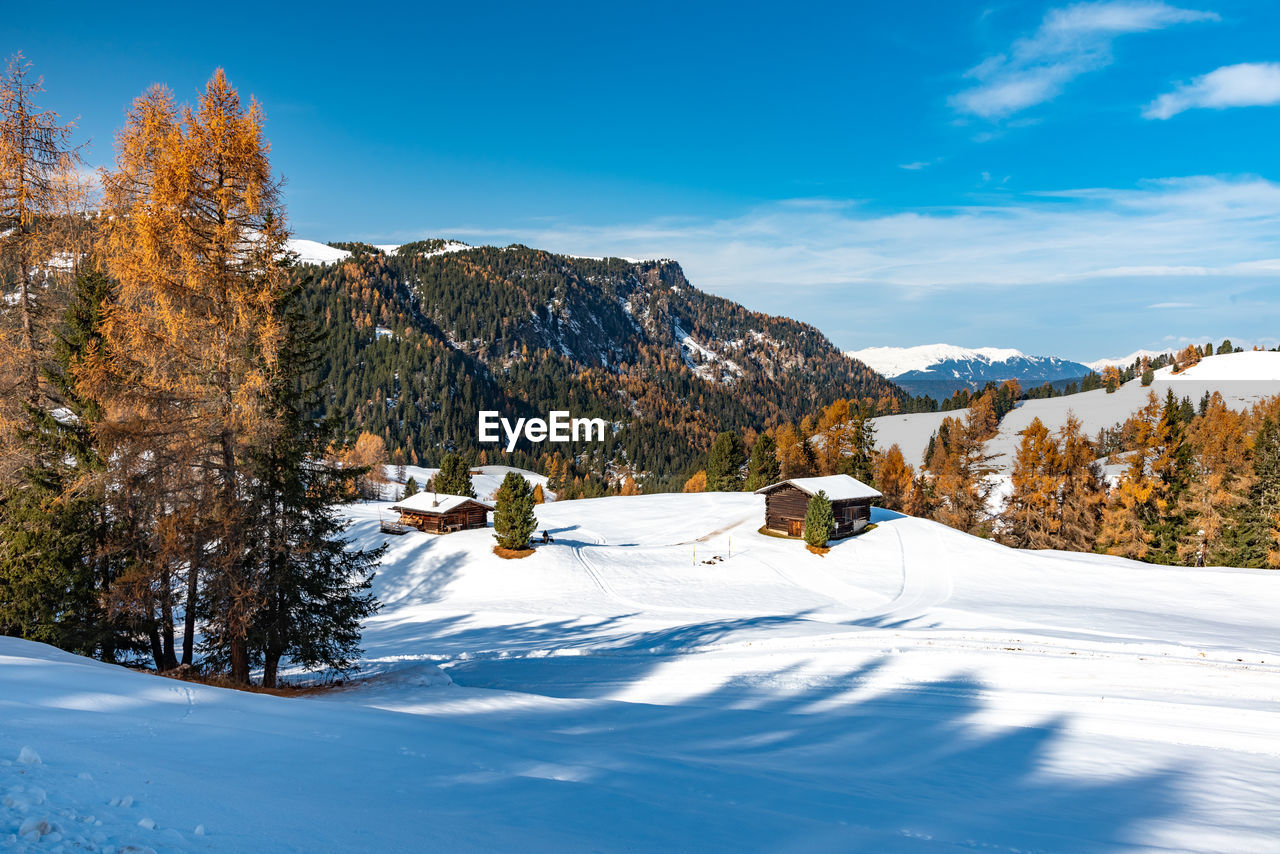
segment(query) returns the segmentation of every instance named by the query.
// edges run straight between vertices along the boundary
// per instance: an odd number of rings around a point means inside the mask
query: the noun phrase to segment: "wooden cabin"
[[[422,492],[404,499],[391,508],[399,514],[399,523],[425,532],[441,534],[462,530],[486,527],[489,512],[494,509],[492,504],[469,497],[429,492]]]
[[[803,537],[803,523],[811,498],[821,490],[831,502],[836,528],[831,538],[836,539],[859,533],[869,524],[872,504],[883,495],[877,490],[848,475],[832,475],[823,477],[796,478],[772,484],[755,491],[765,496],[766,504],[765,529],[794,537]]]

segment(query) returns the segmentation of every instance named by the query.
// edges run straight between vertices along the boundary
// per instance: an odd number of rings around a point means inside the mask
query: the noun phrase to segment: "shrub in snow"
[[[24,746],[19,753],[18,760],[19,764],[34,765],[41,764],[41,759],[38,753],[32,748],[28,746]]]

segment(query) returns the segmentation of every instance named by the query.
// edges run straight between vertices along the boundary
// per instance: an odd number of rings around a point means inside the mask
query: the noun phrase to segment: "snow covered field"
[[[875,528],[818,558],[796,542],[760,535],[762,500],[752,495],[704,494],[611,498],[541,505],[540,521],[557,540],[523,561],[498,560],[488,531],[394,537],[376,588],[386,607],[367,627],[365,678],[333,693],[286,699],[189,685],[94,663],[35,644],[0,637],[0,847],[8,850],[237,851],[1280,851],[1280,573],[1155,567],[1107,557],[1014,551],[923,521],[877,511]],[[381,503],[352,506],[359,541],[375,544]]]

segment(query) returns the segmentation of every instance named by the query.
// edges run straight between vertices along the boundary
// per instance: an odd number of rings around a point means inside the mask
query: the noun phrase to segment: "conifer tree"
[[[1057,520],[1054,548],[1084,552],[1093,551],[1097,545],[1098,531],[1106,501],[1106,488],[1101,469],[1096,461],[1098,455],[1095,448],[1082,431],[1079,419],[1072,412],[1058,432],[1057,441],[1059,453],[1059,492],[1056,504]]]
[[[776,482],[780,479],[781,469],[777,454],[776,442],[772,436],[767,433],[761,433],[754,443],[748,465],[748,476],[744,487],[745,491],[753,491]]]
[[[1000,539],[1006,544],[1016,548],[1043,549],[1056,547],[1059,518],[1058,507],[1060,474],[1062,469],[1059,448],[1040,418],[1035,418],[1021,433],[1022,438],[1016,455],[1011,477],[1012,488],[1001,517]]]
[[[914,471],[905,461],[899,446],[895,443],[879,457],[874,483],[883,496],[882,503],[886,509],[907,513],[914,484]]]
[[[0,486],[0,633],[43,641],[74,652],[114,660],[116,654],[129,646],[127,633],[106,613],[104,593],[110,583],[114,564],[101,548],[107,538],[108,521],[101,495],[85,485],[84,472],[103,468],[91,438],[95,408],[76,394],[66,374],[96,338],[97,307],[108,284],[101,275],[82,276],[57,336],[54,364],[45,370],[51,399],[59,405],[58,417],[38,408],[28,413],[32,425],[21,433],[28,461],[14,483]]]
[[[494,519],[495,537],[499,547],[512,550],[523,550],[529,548],[529,539],[538,525],[534,509],[533,491],[525,478],[515,472],[507,472],[496,496]]]
[[[682,491],[686,493],[698,493],[707,491],[707,478],[705,470],[700,470],[687,479],[683,486]]]
[[[803,524],[803,537],[807,544],[815,548],[825,547],[835,530],[834,516],[831,504],[825,492],[821,490],[809,500]]]
[[[1186,508],[1190,521],[1178,550],[1181,563],[1200,566],[1231,562],[1230,548],[1224,547],[1224,539],[1239,506],[1248,500],[1252,472],[1249,457],[1250,442],[1246,416],[1228,408],[1220,393],[1214,392],[1200,415],[1188,431],[1191,471],[1187,481]]]
[[[1258,426],[1252,440],[1251,465],[1248,477],[1251,484],[1245,494],[1246,500],[1239,504],[1232,515],[1221,551],[1231,566],[1280,569],[1280,398],[1274,398],[1270,407],[1260,404],[1255,410]]]
[[[741,441],[736,433],[729,431],[718,434],[707,459],[706,474],[708,491],[739,491],[742,487],[743,479],[741,469],[746,460]]]
[[[994,428],[990,396],[984,394],[977,399],[963,422],[947,417],[940,425],[928,467],[931,475],[930,496],[934,519],[956,529],[985,537],[990,531],[989,499],[993,486],[988,476],[995,470],[990,463],[993,457],[985,453],[985,443]]]
[[[542,484],[539,483],[534,485],[533,492],[533,500],[535,504],[542,504],[546,502],[545,493]]]
[[[282,260],[287,236],[279,191],[268,161],[262,114],[256,102],[245,108],[219,68],[194,107],[178,109],[167,91],[157,86],[136,101],[117,140],[116,166],[103,180],[106,233],[100,249],[106,268],[119,285],[104,315],[102,356],[87,363],[78,380],[84,393],[101,397],[105,409],[100,431],[112,454],[157,461],[146,483],[168,492],[152,501],[159,519],[195,514],[208,523],[208,602],[218,602],[218,618],[206,628],[206,636],[227,639],[232,680],[249,681],[248,632],[259,600],[257,579],[249,559],[253,515],[246,490],[247,453],[256,438],[270,431],[268,398],[282,328],[276,309],[287,282]],[[171,552],[197,553],[178,542],[183,531],[176,529],[161,541],[161,565],[172,562]],[[160,608],[167,608],[169,571],[161,570]]]
[[[784,424],[775,431],[775,439],[781,470],[781,477],[787,479],[812,476],[817,472],[817,461],[811,445],[806,436],[793,425]]]
[[[57,113],[40,109],[35,99],[43,90],[42,81],[30,78],[30,65],[19,53],[10,58],[0,81],[0,297],[0,431],[0,484],[8,480],[25,460],[18,434],[29,427],[28,412],[41,404],[41,369],[49,364],[50,326],[62,308],[54,270],[48,262],[57,253],[74,249],[68,229],[83,228],[83,218],[74,215],[83,206],[85,191],[74,177],[79,155],[69,144],[73,126],[61,123]],[[78,264],[78,255],[71,253],[70,258]]]
[[[404,492],[402,498],[407,498],[412,496],[418,494],[420,490],[416,480],[411,474],[405,484]]]
[[[433,480],[433,488],[438,493],[463,496],[472,498],[476,497],[472,483],[468,461],[461,455],[454,453],[448,453],[442,459],[439,472],[435,476]]]
[[[316,392],[303,386],[300,380],[314,363],[321,341],[296,310],[288,310],[293,294],[287,294],[280,312],[285,321],[270,397],[272,431],[250,451],[251,499],[255,508],[253,563],[257,568],[259,605],[254,610],[249,636],[251,659],[263,665],[263,686],[275,688],[280,660],[285,657],[310,669],[323,667],[342,672],[349,670],[359,654],[361,622],[379,608],[368,588],[386,545],[373,550],[355,549],[345,534],[351,523],[335,510],[349,480],[363,476],[360,470],[328,466],[322,457],[336,430],[333,421],[316,421],[306,415],[316,403]],[[209,649],[215,662],[232,653],[224,636],[213,635]]]

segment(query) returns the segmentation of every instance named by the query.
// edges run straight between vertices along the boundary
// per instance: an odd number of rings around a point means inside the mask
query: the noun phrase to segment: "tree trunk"
[[[203,542],[200,536],[196,535],[194,540],[187,581],[187,591],[184,615],[184,634],[182,658],[182,664],[186,666],[193,666],[194,640],[197,596],[198,592],[198,576],[203,550]]]
[[[246,685],[250,684],[250,670],[248,650],[245,637],[233,637],[230,644],[231,668],[231,682]]]
[[[279,652],[268,652],[265,657],[263,678],[262,685],[267,688],[276,688],[279,662],[281,658]]]
[[[161,671],[165,670],[164,661],[163,649],[159,632],[154,624],[148,630],[148,635],[153,657],[157,671]]]

